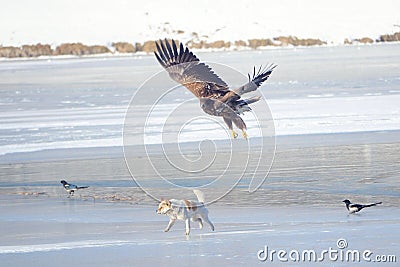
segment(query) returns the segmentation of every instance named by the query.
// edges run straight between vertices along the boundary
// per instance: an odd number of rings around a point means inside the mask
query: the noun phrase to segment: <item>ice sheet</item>
[[[110,264],[124,266],[132,265],[149,266],[161,266],[180,265],[203,266],[207,264],[222,266],[228,264],[236,265],[283,264],[277,258],[263,262],[257,258],[257,252],[267,246],[271,250],[314,250],[318,253],[325,249],[333,248],[339,250],[336,243],[340,239],[345,239],[349,250],[370,250],[376,255],[398,255],[399,239],[398,208],[374,207],[358,215],[348,216],[344,206],[340,205],[332,208],[292,206],[281,207],[267,206],[262,208],[246,207],[227,207],[215,205],[209,206],[210,216],[216,227],[215,233],[206,226],[202,231],[195,224],[189,237],[184,236],[184,222],[179,222],[167,233],[162,232],[168,221],[166,216],[156,215],[155,206],[133,206],[124,204],[96,203],[71,199],[62,200],[49,198],[42,199],[14,198],[0,207],[2,215],[0,222],[1,226],[0,257],[3,265],[23,266],[28,260],[31,266],[52,266],[56,261],[58,266],[78,265],[83,266],[106,266]],[[337,260],[332,261],[327,258],[321,264],[340,266],[346,266],[349,262]],[[308,261],[297,262],[297,266],[307,266]]]

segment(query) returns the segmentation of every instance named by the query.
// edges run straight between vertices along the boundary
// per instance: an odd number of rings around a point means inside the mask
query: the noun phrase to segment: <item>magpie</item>
[[[353,214],[362,210],[363,208],[375,206],[379,204],[382,204],[382,202],[379,202],[371,204],[367,204],[367,205],[351,203],[350,200],[347,199],[343,201],[346,205],[346,207],[350,214]]]
[[[79,186],[79,187],[73,184],[70,184],[64,180],[62,180],[60,181],[66,191],[68,192],[69,196],[73,196],[75,191],[80,189],[84,189],[90,187],[88,186]]]

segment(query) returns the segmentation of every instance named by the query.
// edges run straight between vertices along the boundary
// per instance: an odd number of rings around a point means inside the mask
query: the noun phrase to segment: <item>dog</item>
[[[204,197],[203,193],[199,190],[193,190],[199,201],[182,200],[170,199],[168,200],[162,199],[156,211],[159,214],[164,214],[169,216],[170,220],[167,226],[163,231],[167,233],[174,224],[176,220],[184,220],[186,227],[185,234],[188,235],[190,234],[190,221],[194,222],[198,222],[201,230],[203,227],[203,220],[210,225],[212,232],[215,229],[213,224],[210,220],[208,216],[208,211],[205,205]]]
[[[343,201],[346,205],[346,207],[349,212],[349,214],[353,214],[362,210],[363,208],[375,206],[381,204],[382,204],[382,202],[378,202],[370,204],[358,204],[352,203],[347,199]]]

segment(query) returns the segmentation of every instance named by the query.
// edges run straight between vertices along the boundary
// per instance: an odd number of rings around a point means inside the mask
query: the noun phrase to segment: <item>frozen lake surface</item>
[[[358,215],[348,216],[341,206],[332,208],[292,206],[238,207],[210,206],[210,217],[216,227],[215,233],[206,227],[201,231],[195,224],[189,237],[184,237],[184,224],[180,221],[167,233],[162,232],[169,219],[155,213],[155,207],[87,201],[68,199],[36,199],[20,197],[6,198],[2,197],[0,231],[2,238],[0,244],[0,258],[4,266],[26,266],[27,261],[32,266],[53,266],[56,261],[58,266],[114,266],[202,266],[211,264],[215,266],[235,265],[236,266],[272,264],[280,266],[285,262],[278,259],[276,254],[264,262],[259,260],[257,254],[267,246],[269,250],[299,251],[300,256],[304,250],[314,250],[317,256],[311,260],[291,260],[287,254],[286,259],[297,266],[308,266],[310,262],[330,266],[346,266],[354,260],[336,257],[329,258],[328,254],[321,258],[321,251],[332,249],[338,251],[359,250],[361,264],[372,264],[366,260],[376,261],[376,256],[397,255],[398,261],[399,231],[398,220],[400,219],[397,207],[387,207],[373,208]],[[347,244],[346,248],[338,249],[337,241],[343,238]],[[363,259],[362,254],[366,250],[373,252],[367,259]]]
[[[155,104],[154,98],[162,95],[176,84],[166,76],[151,81],[151,88],[147,88],[145,81],[162,70],[153,56],[119,57],[35,60],[0,62],[0,153],[0,160],[13,153],[38,151],[48,149],[122,146],[122,131],[126,111],[133,95],[139,90],[147,90],[146,97],[134,100],[132,105],[143,105],[143,114],[134,114],[138,116],[149,116],[149,124],[146,133],[146,143],[160,143],[163,125],[171,111],[185,101],[189,101],[185,107],[187,112],[200,111],[198,103],[186,89],[178,88],[157,104],[157,111],[149,115],[145,108]],[[271,77],[259,90],[266,100],[273,118],[277,136],[287,135],[394,130],[400,130],[400,68],[400,45],[386,45],[322,47],[215,53],[197,53],[200,59],[209,62],[216,62],[216,72],[234,88],[246,83],[246,73],[252,71],[253,64],[257,66],[273,62],[278,65]],[[209,136],[208,132],[212,130],[214,139],[229,139],[224,129],[209,120],[203,120],[185,127],[180,142],[199,141]],[[258,136],[256,118],[249,113],[243,116],[248,125],[250,137]],[[259,102],[252,106],[256,115],[267,112]]]

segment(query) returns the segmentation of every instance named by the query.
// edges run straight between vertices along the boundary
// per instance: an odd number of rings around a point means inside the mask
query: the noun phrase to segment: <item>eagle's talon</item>
[[[238,135],[234,130],[230,130],[232,131],[232,136],[235,140],[238,136]]]
[[[247,133],[243,130],[242,129],[242,134],[245,139],[246,139],[247,141],[248,137]]]

